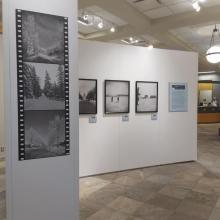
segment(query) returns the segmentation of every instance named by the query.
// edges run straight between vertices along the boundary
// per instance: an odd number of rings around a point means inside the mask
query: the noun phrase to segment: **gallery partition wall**
[[[86,41],[80,41],[79,48],[79,78],[97,80],[97,114],[85,114],[80,116],[79,122],[80,134],[79,138],[80,154],[80,176],[84,176],[96,174],[170,163],[195,160],[197,159],[197,88],[198,58],[196,53],[177,51],[154,49],[150,51],[142,47],[137,47]]]
[[[9,0],[5,2],[3,10],[4,30],[5,85],[6,127],[6,143],[7,147],[6,160],[6,181],[7,220],[78,220],[78,172],[79,168],[78,163],[78,79],[76,66],[77,62],[77,24],[76,20],[77,8],[77,1],[73,0],[45,0],[41,1],[31,0]]]

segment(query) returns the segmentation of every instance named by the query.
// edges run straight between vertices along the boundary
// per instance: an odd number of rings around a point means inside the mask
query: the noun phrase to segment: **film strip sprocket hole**
[[[16,10],[16,28],[17,48],[17,83],[18,103],[18,134],[19,154],[19,160],[25,160],[25,134],[24,119],[25,121],[24,114],[24,97],[23,72],[23,57],[22,30],[22,11],[20,10]]]
[[[25,110],[24,101],[25,103],[24,94],[24,86],[23,57],[23,47],[22,24],[22,13],[27,11],[16,9],[16,30],[17,52],[17,85],[18,107],[18,143],[19,147],[18,156],[19,160],[27,160],[25,153]],[[64,37],[64,69],[65,91],[65,155],[70,155],[70,135],[69,102],[69,66],[68,33],[68,18],[64,17],[61,17],[63,20],[64,31],[63,29]],[[44,15],[46,14],[41,14]]]
[[[66,147],[65,151],[66,155],[70,154],[70,135],[69,110],[69,56],[68,33],[68,18],[65,17],[64,20],[64,63],[65,81],[65,139]]]

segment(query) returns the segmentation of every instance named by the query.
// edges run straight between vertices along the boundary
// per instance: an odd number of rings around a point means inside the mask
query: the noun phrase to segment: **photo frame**
[[[118,80],[105,80],[104,87],[104,110],[105,114],[125,114],[130,112],[130,81]]]
[[[136,81],[136,87],[135,92],[136,90],[135,107],[136,113],[153,113],[158,112],[158,82],[146,81]]]
[[[80,78],[79,81],[79,114],[82,115],[96,115],[97,113],[97,79],[90,79]]]
[[[69,112],[69,61],[68,38],[68,18],[60,16],[41,13],[17,9],[16,12],[16,30],[17,52],[17,77],[18,121],[18,147],[19,151],[18,160],[27,160],[70,155],[70,135]]]

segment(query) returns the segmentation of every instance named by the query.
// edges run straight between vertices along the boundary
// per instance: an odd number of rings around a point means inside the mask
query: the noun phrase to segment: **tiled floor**
[[[85,178],[80,179],[80,192],[81,220],[220,220],[220,138],[218,135],[217,129],[219,125],[199,125],[198,129],[199,137],[198,143],[199,149],[199,158],[198,162],[185,163],[147,168]],[[4,164],[0,161],[0,219],[4,219],[5,215],[5,210],[4,175]]]
[[[199,158],[198,162],[185,163],[147,168],[103,175],[80,179],[80,192],[81,220],[220,220],[220,140],[217,129],[220,125],[198,125],[198,136]]]

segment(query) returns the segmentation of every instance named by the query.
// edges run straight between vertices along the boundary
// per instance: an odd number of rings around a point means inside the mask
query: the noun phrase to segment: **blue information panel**
[[[169,83],[169,111],[172,112],[187,112],[188,110],[188,87],[187,83]]]

